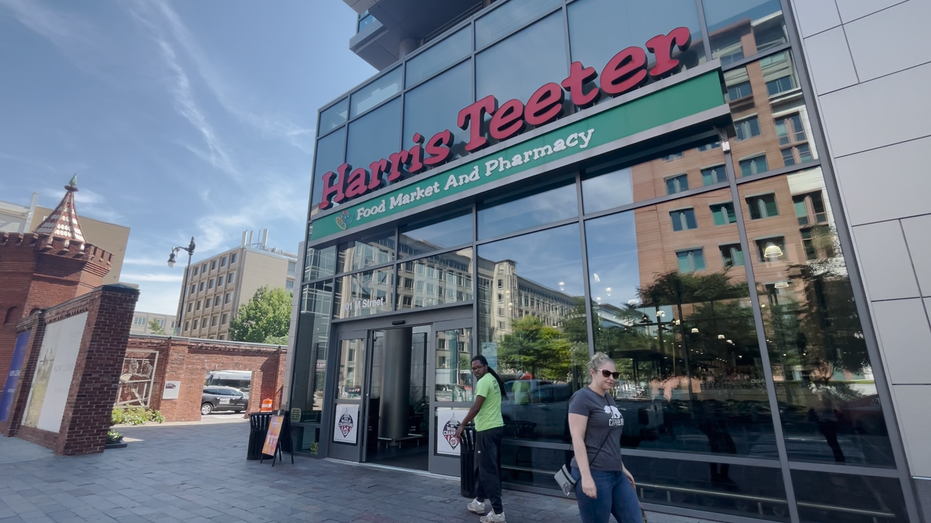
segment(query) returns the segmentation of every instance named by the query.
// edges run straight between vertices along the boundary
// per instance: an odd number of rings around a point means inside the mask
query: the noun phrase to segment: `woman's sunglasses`
[[[616,380],[619,378],[620,373],[618,372],[612,372],[606,369],[603,369],[600,371],[603,376],[603,377],[607,378],[611,377]]]

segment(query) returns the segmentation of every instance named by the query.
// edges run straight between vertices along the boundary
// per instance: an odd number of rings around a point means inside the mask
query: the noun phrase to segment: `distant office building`
[[[145,312],[139,311],[135,311],[130,334],[158,334],[150,328],[150,324],[153,320],[157,322],[160,328],[164,333],[169,334],[173,332],[176,326],[176,316],[173,314],[169,315]]]
[[[229,323],[241,305],[247,303],[261,287],[282,288],[290,292],[294,290],[297,271],[297,255],[275,248],[267,249],[267,229],[260,236],[260,241],[252,244],[252,232],[244,232],[241,246],[221,253],[191,265],[183,294],[183,311],[181,315],[181,336],[223,340],[228,339]]]
[[[0,201],[0,232],[19,233],[27,233],[35,228],[28,226],[33,222],[33,217],[36,211],[36,204],[39,194],[34,192],[29,206],[23,206],[13,203]]]

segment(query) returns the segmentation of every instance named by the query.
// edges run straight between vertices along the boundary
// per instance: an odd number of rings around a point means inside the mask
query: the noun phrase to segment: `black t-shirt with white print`
[[[613,399],[610,395],[601,396],[589,387],[584,387],[575,393],[570,400],[569,413],[582,415],[588,418],[584,441],[587,451],[591,470],[616,471],[622,470],[620,441],[623,430],[624,420]],[[574,457],[570,465],[577,468],[577,463]]]

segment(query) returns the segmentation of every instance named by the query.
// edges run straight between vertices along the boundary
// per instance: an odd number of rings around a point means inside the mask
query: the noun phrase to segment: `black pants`
[[[501,496],[501,474],[500,449],[503,436],[503,426],[483,431],[476,431],[476,461],[479,472],[476,482],[476,497],[479,501],[490,500],[493,510],[497,514],[503,513],[503,506]]]

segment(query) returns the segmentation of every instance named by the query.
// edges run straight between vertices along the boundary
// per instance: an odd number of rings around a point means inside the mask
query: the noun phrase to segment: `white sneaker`
[[[495,514],[492,509],[487,515],[480,517],[480,523],[506,523],[505,515],[503,512],[499,514]]]
[[[485,514],[486,507],[484,502],[481,502],[475,499],[467,505],[467,509],[472,512],[481,515]]]

